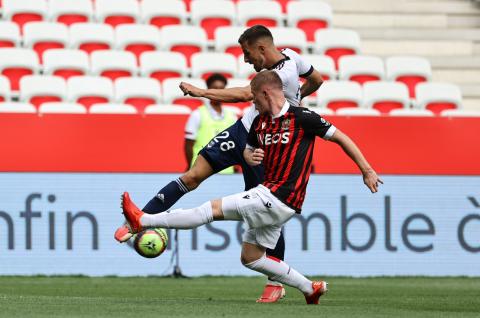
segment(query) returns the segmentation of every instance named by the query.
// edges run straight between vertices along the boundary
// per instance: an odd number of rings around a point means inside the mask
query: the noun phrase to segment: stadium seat
[[[49,0],[49,19],[52,21],[62,23],[69,26],[75,23],[83,23],[91,21],[93,16],[93,5],[91,0]]]
[[[243,87],[245,87],[249,85],[250,85],[250,80],[246,79],[236,78],[231,78],[233,79],[228,79],[226,88]],[[233,106],[238,107],[236,108],[244,109],[250,107],[252,104],[252,100],[247,102],[227,103],[223,103],[224,105]]]
[[[140,70],[141,76],[153,78],[162,83],[166,78],[187,77],[188,70],[186,58],[183,54],[176,52],[160,52],[157,51],[153,52],[146,52],[140,56]]]
[[[379,116],[381,115],[380,111],[379,111],[375,109],[371,109],[352,107],[348,107],[344,108],[341,108],[336,110],[335,114],[341,116]]]
[[[384,79],[385,75],[384,64],[381,58],[373,56],[368,56],[348,55],[339,58],[339,80],[348,80],[357,82],[361,84],[372,81],[379,81]]]
[[[24,102],[28,102],[34,105],[38,108],[41,104],[48,102],[57,102],[66,100],[67,92],[66,84],[63,78],[56,76],[27,75],[20,80],[20,101]]]
[[[136,114],[138,113],[135,107],[134,107],[130,105],[117,103],[99,103],[101,104],[96,104],[92,105],[89,109],[89,113],[92,114]]]
[[[123,77],[135,76],[137,72],[137,68],[135,56],[134,54],[126,51],[101,50],[93,52],[90,57],[91,61],[91,75],[98,75],[110,78],[112,80]]]
[[[3,19],[8,21],[12,21],[18,24],[22,33],[24,25],[29,22],[46,20],[47,14],[47,0],[3,0]]]
[[[142,22],[147,24],[151,24],[159,28],[167,25],[186,24],[187,22],[187,17],[186,6],[184,2],[180,0],[162,0],[162,5],[159,5],[159,0],[144,0],[140,2],[140,9]]]
[[[34,49],[38,54],[40,62],[42,62],[44,52],[50,49],[58,49],[67,47],[69,38],[68,29],[64,24],[51,22],[30,22],[24,26],[24,46],[27,48]]]
[[[282,10],[280,4],[274,1],[244,0],[246,1],[239,1],[237,4],[237,16],[239,25],[248,27],[259,24],[268,27],[282,26]]]
[[[215,30],[215,50],[218,52],[223,52],[231,54],[237,57],[243,54],[243,52],[238,42],[240,35],[245,31],[245,27],[220,27]]]
[[[99,23],[105,23],[115,27],[121,24],[125,24],[136,23],[139,17],[139,6],[138,1],[134,0],[95,0],[95,12],[96,18]]]
[[[161,102],[161,88],[159,82],[150,78],[121,78],[116,80],[114,84],[115,98],[115,102],[133,105],[141,114],[148,105],[156,104]]]
[[[0,51],[0,74],[5,75],[9,80],[12,91],[19,91],[19,82],[22,77],[26,75],[37,74],[40,68],[37,54],[32,50],[27,49],[11,48],[2,48]]]
[[[39,114],[86,114],[87,112],[86,108],[83,105],[76,103],[54,102],[48,102],[41,104],[38,110]]]
[[[68,78],[67,85],[68,101],[79,103],[88,108],[93,104],[100,103],[107,103],[114,100],[114,96],[113,83],[109,79],[104,77],[82,76]]]
[[[403,83],[393,82],[372,81],[364,84],[363,88],[364,96],[364,106],[367,108],[371,108],[379,110],[383,114],[387,114],[396,109],[406,109],[410,106],[410,101],[407,87]]]
[[[44,66],[43,70],[44,74],[49,75],[56,75],[67,79],[73,76],[78,76],[87,74],[89,70],[89,62],[88,55],[86,52],[79,50],[57,49],[52,49],[45,52],[43,58],[43,64]]]
[[[161,35],[162,43],[165,49],[170,51],[182,53],[186,57],[188,66],[190,66],[190,61],[191,55],[205,50],[207,45],[207,37],[206,33],[202,28],[194,26],[178,25],[164,26],[161,31]]]
[[[114,32],[113,28],[109,25],[105,24],[89,23],[79,23],[71,26],[70,29],[70,47],[76,49],[80,49],[90,54],[91,53],[98,50],[108,50],[114,47]]]
[[[205,80],[214,73],[219,73],[223,75],[228,78],[234,77],[237,72],[237,63],[235,57],[229,54],[223,53],[197,53],[192,55],[191,60],[191,75],[195,78],[199,77]]]
[[[480,117],[480,110],[474,110],[456,109],[446,109],[448,110],[444,110],[439,114],[443,117]]]
[[[148,51],[154,51],[160,48],[160,34],[157,28],[151,25],[131,24],[123,24],[125,25],[120,25],[115,29],[116,49],[125,50],[134,53],[139,64],[141,54]]]
[[[328,108],[312,107],[307,108],[315,112],[321,116],[330,116],[335,114],[335,112],[331,109]]]
[[[6,102],[10,101],[11,91],[10,87],[10,83],[6,77],[1,75],[0,76],[0,102]]]
[[[29,103],[11,102],[0,102],[0,113],[35,113],[38,111],[37,110],[33,105]]]
[[[448,83],[434,83],[429,82],[425,83],[419,83],[416,87],[416,104],[417,108],[430,110],[438,116],[443,111],[449,109],[457,109],[461,108],[462,100],[462,94],[458,86]]]
[[[184,81],[201,88],[206,88],[206,84],[203,80],[196,78],[175,78],[164,80],[162,88],[163,88],[163,95],[164,103],[169,104],[178,104],[187,106],[193,110],[202,105],[205,102],[199,98],[194,98],[189,96],[185,96],[179,87],[180,82]]]
[[[356,31],[344,29],[320,29],[315,32],[315,53],[327,55],[331,57],[335,62],[336,67],[338,70],[338,61],[341,56],[358,54],[360,51],[360,37]]]
[[[336,76],[335,64],[332,58],[328,56],[324,55],[312,55],[308,54],[301,56],[307,61],[321,74],[324,80],[334,80]]]
[[[252,65],[245,62],[243,54],[239,56],[238,56],[237,60],[238,66],[238,70],[237,77],[241,78],[245,78],[252,79],[257,73]]]
[[[391,116],[400,117],[430,117],[434,116],[434,112],[424,109],[394,109],[389,112],[390,117]]]
[[[213,40],[216,28],[233,25],[235,17],[235,7],[234,2],[222,0],[196,0],[191,3],[191,18],[192,24],[203,28],[206,32],[209,40]]]
[[[335,111],[341,108],[345,108],[360,107],[362,104],[362,88],[359,83],[348,81],[325,81],[320,87],[317,93],[317,107],[329,108]]]
[[[13,47],[20,46],[21,38],[20,34],[20,30],[17,24],[13,22],[9,21],[0,21],[0,48]]]
[[[398,56],[387,58],[386,63],[387,80],[403,82],[409,89],[410,98],[415,98],[415,88],[418,83],[430,81],[432,72],[430,62],[425,58],[409,56]]]
[[[166,104],[158,104],[154,105],[151,105],[146,107],[144,113],[147,114],[156,114],[160,115],[171,114],[178,114],[180,115],[187,114],[187,115],[191,113],[191,109],[189,107],[182,105],[178,105],[172,104],[174,105]]]
[[[305,33],[307,41],[312,42],[315,40],[314,35],[318,29],[328,28],[331,24],[333,15],[331,6],[325,2],[319,1],[289,1],[287,5],[287,26],[299,28]]]
[[[306,52],[306,48],[307,44],[305,35],[300,29],[294,28],[274,27],[269,29],[272,33],[276,47],[279,49],[289,48],[295,51],[300,54]]]

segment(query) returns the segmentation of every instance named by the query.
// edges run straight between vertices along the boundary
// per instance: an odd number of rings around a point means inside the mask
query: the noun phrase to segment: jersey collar
[[[280,117],[284,115],[285,115],[285,114],[288,110],[290,106],[287,100],[286,99],[284,104],[281,109],[280,113],[275,116],[272,116],[272,119],[275,119]]]
[[[269,68],[268,69],[268,70],[272,70],[274,69],[281,64],[290,59],[290,58],[283,53],[281,53],[284,57],[284,58],[278,61]]]

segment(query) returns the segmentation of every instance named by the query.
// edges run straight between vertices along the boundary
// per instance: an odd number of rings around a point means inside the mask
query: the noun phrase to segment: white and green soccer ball
[[[144,230],[140,232],[135,235],[133,244],[135,249],[137,253],[144,257],[149,258],[154,258],[160,256],[165,250],[167,246],[168,242],[168,237],[167,233],[165,229],[159,228],[151,229]]]

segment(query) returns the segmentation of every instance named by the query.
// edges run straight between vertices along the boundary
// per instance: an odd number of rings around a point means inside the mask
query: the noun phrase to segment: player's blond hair
[[[270,70],[265,70],[260,72],[253,78],[251,82],[251,86],[252,90],[257,90],[264,86],[265,85],[267,85],[272,88],[281,90],[283,89],[282,84],[281,78],[279,76],[276,71]]]

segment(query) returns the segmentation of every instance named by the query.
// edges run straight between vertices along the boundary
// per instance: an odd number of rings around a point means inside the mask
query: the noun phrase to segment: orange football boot
[[[118,228],[117,229],[115,232],[114,237],[119,243],[123,243],[128,241],[133,235],[130,231],[130,229],[127,224],[124,224]]]
[[[313,293],[310,295],[305,295],[306,303],[309,304],[319,304],[319,298],[323,295],[327,293],[328,289],[328,283],[324,281],[316,281],[312,282]]]
[[[266,284],[265,287],[261,297],[256,300],[257,303],[272,303],[276,302],[280,299],[285,297],[285,290],[282,285],[278,285]]]
[[[139,209],[131,200],[129,196],[128,192],[124,192],[121,198],[121,205],[123,212],[125,218],[130,228],[130,233],[137,233],[143,230],[141,224],[140,219],[145,213]]]

